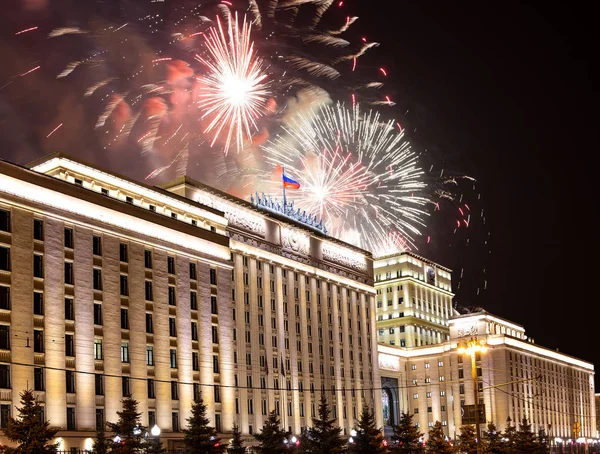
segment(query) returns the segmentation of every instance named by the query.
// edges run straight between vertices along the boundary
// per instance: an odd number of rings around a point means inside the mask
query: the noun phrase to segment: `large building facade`
[[[411,252],[377,258],[374,263],[375,286],[377,295],[377,315],[378,343],[394,345],[408,348],[436,344],[449,340],[449,320],[455,312],[452,306],[451,277],[450,270]]]
[[[481,428],[485,429],[485,422],[493,421],[499,430],[505,430],[508,417],[513,423],[528,418],[534,431],[544,430],[552,441],[598,437],[594,396],[594,366],[590,363],[537,345],[526,336],[524,327],[483,311],[462,315],[454,310],[448,318],[436,317],[435,300],[451,297],[449,271],[412,254],[402,254],[398,256],[385,258],[386,267],[406,263],[418,268],[413,271],[402,271],[402,277],[384,277],[377,262],[375,268],[376,287],[391,288],[393,293],[397,287],[410,294],[420,287],[421,303],[410,300],[403,312],[410,317],[392,317],[396,326],[405,326],[400,333],[407,333],[406,347],[399,346],[390,335],[385,308],[394,306],[378,303],[379,365],[382,381],[382,402],[383,422],[389,434],[392,424],[397,422],[401,412],[412,413],[415,422],[425,435],[436,421],[440,421],[447,436],[452,439],[456,437],[462,424],[475,424],[475,385],[478,390],[478,405],[482,420]],[[477,381],[472,380],[471,357],[459,354],[457,347],[473,339],[484,344],[488,350],[475,356]],[[420,342],[419,328],[425,329],[424,318],[427,324],[437,323],[441,336],[434,336],[433,341]],[[443,289],[439,289],[438,277],[440,268],[444,273]],[[434,300],[431,311],[427,300]],[[378,288],[377,299],[382,297]],[[405,281],[400,285],[397,278]]]
[[[264,210],[183,177],[159,188],[147,186],[61,155],[53,155],[25,168],[0,161],[0,427],[13,415],[22,390],[33,388],[51,425],[59,428],[62,448],[88,448],[97,426],[116,419],[122,397],[130,394],[138,401],[144,426],[158,425],[170,447],[178,444],[195,396],[203,395],[212,423],[224,434],[236,424],[248,435],[260,430],[269,411],[277,410],[285,428],[296,435],[311,423],[321,392],[325,392],[344,431],[348,434],[364,404],[381,414],[372,261],[370,254],[330,238],[287,217]]]

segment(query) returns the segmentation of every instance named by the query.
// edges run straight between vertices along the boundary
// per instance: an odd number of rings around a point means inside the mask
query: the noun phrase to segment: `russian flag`
[[[286,189],[298,189],[300,188],[300,184],[294,180],[288,177],[284,174],[282,174],[283,182],[283,187]]]

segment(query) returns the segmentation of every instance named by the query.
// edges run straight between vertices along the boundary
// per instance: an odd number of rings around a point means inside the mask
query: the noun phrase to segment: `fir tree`
[[[93,454],[107,454],[109,451],[109,443],[106,437],[105,432],[104,423],[97,429],[96,435],[96,439],[93,446]]]
[[[373,412],[367,407],[365,406],[360,414],[358,424],[355,429],[357,434],[353,439],[354,443],[350,445],[349,452],[359,454],[387,454],[387,449],[382,432],[376,426]]]
[[[260,433],[255,434],[255,439],[261,444],[254,448],[257,453],[262,454],[282,454],[286,453],[286,448],[284,441],[287,435],[280,427],[280,421],[274,409],[270,414]]]
[[[324,393],[322,393],[318,411],[319,417],[312,419],[313,426],[307,429],[302,435],[300,445],[300,451],[304,453],[333,454],[339,454],[346,451],[346,441],[341,435],[342,429],[335,424],[336,419],[329,419],[331,411]]]
[[[30,453],[43,454],[56,453],[58,447],[57,444],[48,444],[49,441],[54,438],[58,430],[50,428],[49,422],[41,419],[42,408],[36,399],[32,390],[25,390],[20,394],[21,400],[21,407],[17,409],[19,415],[17,419],[9,418],[8,425],[4,430],[4,435],[12,442],[17,444],[17,448],[4,447],[0,447],[1,452],[13,454]]]
[[[516,433],[515,442],[518,452],[523,453],[536,453],[539,447],[537,438],[535,434],[531,431],[531,426],[526,418],[523,418]]]
[[[517,429],[512,423],[511,417],[507,417],[506,428],[502,436],[507,440],[504,443],[504,452],[507,454],[521,454],[516,444],[517,433]]]
[[[390,450],[394,453],[421,454],[425,452],[425,449],[421,440],[423,433],[420,433],[417,427],[413,422],[413,415],[406,413],[402,413],[398,424],[393,426],[393,434],[391,437],[393,443]]]
[[[458,437],[459,441],[458,446],[460,452],[468,454],[477,454],[477,445],[476,432],[474,427],[470,425],[466,425],[461,427],[460,428],[460,433]]]
[[[115,434],[111,444],[111,453],[126,454],[136,453],[142,450],[146,447],[146,441],[143,436],[145,429],[141,424],[141,413],[137,411],[138,402],[131,397],[127,397],[122,400],[122,411],[116,412],[119,418],[116,423],[107,422],[107,424],[111,432]]]
[[[549,453],[548,438],[546,434],[544,429],[540,429],[538,433],[538,448],[536,452],[536,454],[545,454]]]
[[[243,445],[243,441],[241,437],[241,432],[239,431],[239,427],[237,424],[233,426],[232,440],[228,448],[228,454],[242,454],[246,452],[245,448]]]
[[[429,437],[426,446],[427,453],[445,454],[454,453],[456,450],[449,441],[447,441],[440,421],[436,421],[429,432]]]
[[[487,430],[483,433],[481,442],[482,450],[485,454],[501,454],[505,453],[505,444],[502,439],[503,438],[501,433],[497,431],[497,427],[491,421],[487,426]]]
[[[149,439],[148,440],[147,445],[146,454],[162,454],[166,452],[166,451],[163,447],[159,437],[153,437]]]
[[[224,452],[225,447],[217,436],[217,432],[215,428],[209,425],[210,421],[206,414],[207,408],[201,397],[200,399],[195,401],[192,407],[192,416],[187,420],[188,426],[184,431],[184,443],[186,448],[186,452],[190,454],[205,454],[220,453]]]

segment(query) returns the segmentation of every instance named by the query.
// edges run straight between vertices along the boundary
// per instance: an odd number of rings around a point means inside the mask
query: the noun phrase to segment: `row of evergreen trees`
[[[430,429],[427,444],[423,443],[423,435],[413,422],[411,414],[402,414],[399,423],[393,427],[392,442],[389,446],[376,422],[372,411],[366,406],[361,413],[352,442],[342,435],[342,430],[330,416],[331,412],[326,397],[322,394],[317,418],[313,418],[313,425],[302,434],[297,444],[291,443],[291,435],[282,429],[280,421],[275,411],[271,412],[261,431],[254,436],[259,445],[252,449],[259,454],[309,453],[316,454],[376,454],[397,453],[415,454],[434,453],[478,453],[474,426],[462,426],[456,445],[448,440],[439,421]],[[111,434],[108,438],[103,427],[99,429],[93,451],[97,454],[128,454],[137,453],[158,454],[164,452],[158,437],[147,437],[146,428],[141,425],[141,413],[137,411],[138,402],[131,398],[124,398],[122,411],[116,413],[120,419],[115,423],[106,423]],[[54,439],[58,430],[50,427],[48,421],[40,420],[41,408],[32,391],[28,390],[21,393],[21,405],[18,418],[10,420],[4,434],[12,442],[18,445],[14,448],[0,446],[0,453],[15,454],[55,454],[59,446],[48,443]],[[226,447],[218,437],[216,429],[210,426],[210,421],[206,414],[206,406],[201,399],[194,403],[191,416],[184,431],[184,444],[189,454],[218,454],[226,451],[230,454],[243,454],[245,450],[239,429],[234,427],[231,443]],[[490,454],[549,453],[545,435],[541,432],[537,437],[531,430],[531,426],[525,418],[517,428],[509,419],[504,433],[499,433],[493,423],[489,423],[481,441],[480,452]]]
[[[477,454],[477,444],[475,428],[471,425],[461,426],[456,445],[452,443],[444,434],[442,425],[438,420],[430,430],[426,445],[422,441],[423,435],[413,423],[411,415],[403,413],[398,424],[393,427],[392,443],[388,451],[394,453],[418,454],[431,453],[458,453]],[[487,454],[519,454],[523,453],[544,454],[549,452],[547,437],[543,432],[537,435],[532,432],[531,425],[524,418],[518,428],[508,418],[505,432],[499,432],[491,421],[482,435],[480,442],[480,452]]]

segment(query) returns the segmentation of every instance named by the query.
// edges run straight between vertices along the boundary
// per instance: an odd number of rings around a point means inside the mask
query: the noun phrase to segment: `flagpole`
[[[285,173],[284,171],[284,167],[282,164],[282,178],[283,192],[283,196],[284,212],[286,212],[286,197],[285,184],[284,177]]]

